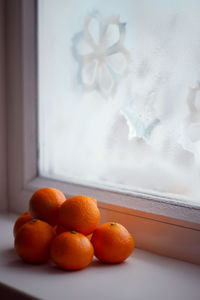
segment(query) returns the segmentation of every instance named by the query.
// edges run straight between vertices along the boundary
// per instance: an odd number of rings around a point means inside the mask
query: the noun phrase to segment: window
[[[38,58],[39,86],[39,171],[42,176],[60,180],[104,186],[161,195],[172,194],[171,198],[178,198],[184,201],[199,201],[200,159],[200,74],[199,68],[200,4],[198,0],[188,2],[178,1],[174,5],[171,1],[165,2],[152,0],[147,3],[143,1],[108,1],[88,1],[83,5],[81,1],[47,1],[38,1]]]
[[[92,140],[98,142],[100,147],[108,142],[108,148],[103,149],[111,151],[107,157],[108,165],[113,167],[112,174],[116,175],[122,167],[126,172],[128,168],[137,165],[137,161],[132,161],[130,166],[127,162],[127,144],[134,145],[134,150],[138,157],[148,152],[147,160],[160,156],[149,149],[157,146],[149,142],[163,121],[165,115],[169,116],[169,122],[174,130],[178,130],[175,120],[170,118],[176,115],[176,106],[172,105],[170,114],[167,107],[163,107],[164,114],[155,115],[155,120],[150,127],[150,132],[140,125],[137,129],[130,122],[129,114],[132,110],[132,106],[143,103],[149,90],[147,77],[151,77],[144,64],[140,65],[141,59],[136,58],[144,55],[139,47],[134,59],[135,44],[129,40],[128,15],[124,8],[120,10],[120,17],[115,25],[126,33],[124,41],[119,47],[124,54],[109,64],[116,66],[119,73],[124,68],[135,66],[135,71],[131,69],[116,82],[112,74],[112,85],[103,75],[98,77],[102,79],[98,89],[91,90],[92,72],[95,62],[90,62],[90,68],[84,60],[82,71],[79,61],[69,52],[70,44],[69,37],[75,39],[75,48],[77,36],[88,36],[85,30],[86,20],[93,20],[92,31],[96,31],[95,25],[101,21],[105,24],[119,13],[116,9],[111,15],[112,0],[104,11],[102,2],[97,13],[87,8],[87,4],[82,11],[76,9],[73,13],[80,13],[75,27],[67,31],[63,46],[60,40],[54,43],[56,49],[63,48],[66,53],[65,62],[59,63],[60,56],[56,64],[53,55],[51,63],[48,59],[55,49],[49,43],[44,42],[52,38],[47,26],[62,26],[62,22],[72,22],[72,7],[67,8],[68,17],[67,21],[60,18],[56,21],[57,10],[61,5],[73,5],[74,1],[40,1],[28,0],[9,2],[7,12],[7,65],[6,69],[8,82],[6,91],[8,102],[8,177],[9,209],[19,213],[27,208],[27,203],[34,190],[44,186],[51,186],[59,188],[68,196],[76,194],[87,194],[96,197],[101,210],[102,220],[115,220],[124,224],[135,237],[137,247],[189,261],[199,262],[200,240],[200,214],[199,203],[188,194],[192,200],[186,201],[183,194],[178,196],[177,189],[162,188],[159,180],[159,185],[140,185],[142,181],[132,184],[128,180],[123,182],[110,176],[110,172],[100,174],[95,172],[100,170],[97,163],[102,156],[96,158],[92,156],[96,148],[90,149],[90,137],[84,135],[86,128],[91,132],[95,128]],[[190,84],[180,92],[187,96],[184,100],[185,106],[178,105],[180,118],[184,118],[188,102],[198,113],[198,86]],[[130,81],[131,90],[142,91],[142,83],[132,86],[133,76],[138,77],[146,76],[144,99],[140,94],[141,103],[131,96],[124,105],[124,98],[120,98],[119,94],[124,97],[127,81]],[[70,129],[76,128],[76,135],[71,134],[69,130],[65,142],[74,145],[69,149],[65,161],[65,152],[58,152],[62,145],[66,146],[63,136],[67,108],[71,113],[66,116],[71,119]],[[195,156],[192,148],[187,150],[181,145],[178,150],[185,152],[177,158],[187,161],[188,170],[195,173],[196,163],[192,166]],[[165,101],[164,93],[171,87],[171,97],[176,95],[171,79],[164,83],[159,81],[160,97]],[[194,71],[187,60],[187,77],[183,67],[180,72],[174,69],[177,79],[181,72],[184,80],[198,74],[198,70]],[[176,154],[172,163],[164,156],[163,160],[172,167],[172,176],[186,166],[175,164]],[[85,179],[84,160],[79,160],[82,148],[90,163],[85,166],[91,169],[86,173],[92,176]],[[46,15],[49,9],[41,9],[37,17],[38,8],[46,4],[51,5],[56,4],[56,8],[52,7],[50,24]],[[137,116],[146,117],[149,125],[149,112],[138,105]],[[192,15],[198,14],[198,1],[191,1]],[[180,183],[186,187],[186,178],[192,178],[185,169]],[[166,6],[166,10],[179,10],[181,1],[172,7]],[[73,150],[81,138],[84,146],[76,151]],[[104,111],[109,113],[106,119],[107,123],[100,122]],[[160,30],[148,29],[158,36],[156,43],[160,40]],[[162,136],[157,132],[154,137],[163,146],[167,144],[158,139]],[[145,42],[149,46],[152,36],[147,41],[138,35],[136,39]],[[193,34],[181,35],[182,39],[193,38]],[[162,36],[163,52],[168,44]],[[176,49],[177,43],[171,41],[168,46]],[[105,167],[104,159],[98,163],[101,169]],[[188,48],[185,55],[198,48],[194,47]],[[74,117],[77,113],[79,123],[77,127]],[[172,25],[183,21],[182,12],[180,18]],[[145,161],[145,170],[150,169],[148,161]],[[194,18],[191,24],[198,24],[198,18]],[[79,72],[82,72],[81,81],[77,82]],[[63,90],[70,96],[69,103],[67,96],[63,96]],[[67,63],[72,72],[67,73],[66,68]],[[141,4],[137,4],[139,11],[143,12]],[[183,61],[182,53],[176,63]],[[60,71],[52,72],[52,65]],[[154,80],[158,79],[153,67]],[[154,67],[160,69],[161,61]],[[195,118],[190,121],[198,126]],[[53,132],[57,126],[58,136]],[[100,46],[99,55],[104,55]],[[39,67],[37,71],[37,58],[39,58]],[[44,50],[48,44],[46,57]],[[70,166],[68,174],[66,162]],[[37,29],[37,18],[39,18],[39,26]],[[177,95],[178,102],[183,99]],[[83,133],[78,131],[79,127],[83,129]],[[96,118],[90,113],[95,111]],[[113,160],[119,163],[115,167]],[[153,48],[148,55],[153,55]],[[108,132],[108,139],[103,138]],[[196,136],[192,141],[199,141]],[[131,5],[136,2],[125,2]],[[167,175],[171,183],[171,175]],[[38,109],[39,111],[39,127],[38,124]],[[83,110],[86,117],[82,118]],[[38,147],[38,132],[39,134],[39,150]],[[151,6],[146,10],[151,12]],[[97,128],[102,123],[103,128]],[[192,134],[197,132],[192,128]],[[162,59],[166,58],[162,52]],[[185,9],[183,15],[189,10]],[[63,15],[67,9],[63,9]],[[43,17],[39,14],[43,11]],[[121,154],[115,152],[121,150]],[[138,13],[138,23],[140,18]],[[85,49],[82,44],[81,49]]]

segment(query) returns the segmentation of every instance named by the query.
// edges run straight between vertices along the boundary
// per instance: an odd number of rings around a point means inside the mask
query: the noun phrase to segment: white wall
[[[5,211],[7,207],[7,200],[6,202],[7,194],[7,182],[6,161],[6,109],[5,88],[5,32],[4,34],[5,26],[5,2],[4,0],[0,0],[0,211]]]

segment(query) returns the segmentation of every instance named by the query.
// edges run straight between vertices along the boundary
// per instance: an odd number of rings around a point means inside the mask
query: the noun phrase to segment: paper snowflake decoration
[[[103,18],[99,12],[95,11],[86,17],[83,30],[75,35],[72,40],[72,52],[74,57],[78,63],[78,81],[86,91],[90,91],[97,90],[103,97],[108,98],[114,94],[121,79],[127,75],[130,63],[130,57],[129,52],[125,49],[124,44],[126,29],[126,24],[119,21],[119,17],[111,17],[107,19]]]
[[[187,100],[188,110],[188,114],[185,120],[184,124],[182,128],[182,134],[180,139],[180,143],[183,147],[185,149],[193,153],[195,158],[196,163],[200,166],[200,106],[197,101],[197,96],[200,95],[200,82],[197,82],[196,86],[190,88],[189,94]]]
[[[147,141],[150,139],[152,132],[156,126],[160,123],[160,119],[156,118],[152,108],[150,104],[145,104],[140,101],[131,101],[121,112],[121,113],[124,117],[127,123],[129,131],[129,137],[128,135],[129,140],[130,140],[135,137],[145,139],[143,140]]]

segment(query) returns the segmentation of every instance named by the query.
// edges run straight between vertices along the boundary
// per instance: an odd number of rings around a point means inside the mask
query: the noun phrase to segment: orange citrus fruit
[[[93,234],[94,233],[92,233],[90,234],[85,236],[91,241]]]
[[[56,227],[56,234],[58,235],[64,232],[68,232],[70,230],[65,229],[63,226],[59,225]],[[85,236],[90,240],[91,240],[93,233],[90,234]]]
[[[29,211],[26,211],[26,212],[19,216],[16,220],[14,225],[13,232],[14,237],[15,237],[18,231],[24,224],[32,219],[32,216],[31,216]]]
[[[100,261],[107,263],[119,263],[124,261],[131,254],[134,249],[134,241],[131,235],[124,226],[118,223],[112,222],[107,222],[102,225],[94,231],[91,241],[94,247],[95,255]]]
[[[92,197],[87,197],[90,198],[97,206],[97,200],[96,199]]]
[[[92,260],[94,254],[94,250],[92,245],[88,238],[82,234],[75,231],[69,232],[64,232],[57,236],[53,241],[50,248],[50,255],[55,264],[61,268],[65,269],[74,270],[78,270],[83,268],[87,266]]]
[[[65,232],[69,231],[63,227],[64,226],[58,225],[57,224],[56,231],[57,236],[58,235],[64,232]]]
[[[84,234],[87,235],[93,232],[98,226],[100,219],[100,213],[98,208],[94,200],[93,201],[90,197],[79,195],[80,196],[75,196],[68,199],[61,205],[59,213],[59,224],[61,225],[68,230],[74,230]]]
[[[19,230],[16,235],[15,240],[15,248],[17,253],[24,261],[32,263],[39,263],[43,262],[47,260],[49,256],[49,250],[50,244],[56,234],[54,229],[47,223],[43,221],[35,219],[32,220],[24,224]]]
[[[59,209],[61,205],[66,199],[66,198],[62,192],[54,188],[50,188],[46,187],[48,188],[43,188],[36,191],[32,196],[30,200],[29,207],[31,215],[35,218],[40,219],[48,223],[53,226],[58,224],[58,219]]]

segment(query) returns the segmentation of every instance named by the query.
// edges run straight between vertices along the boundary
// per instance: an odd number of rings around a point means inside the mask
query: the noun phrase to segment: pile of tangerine
[[[97,206],[97,202],[94,198],[81,195],[75,196],[67,199],[62,192],[54,188],[43,188],[36,191],[32,196],[29,203],[29,210],[20,216],[16,220],[13,231],[15,239],[15,248],[18,255],[25,261],[31,263],[42,263],[51,258],[56,265],[63,269],[76,270],[86,267],[92,260],[94,255],[101,261],[105,263],[119,263],[128,258],[134,249],[134,241],[132,237],[125,227],[118,223],[114,222],[108,222],[99,226],[100,218],[100,212]]]

